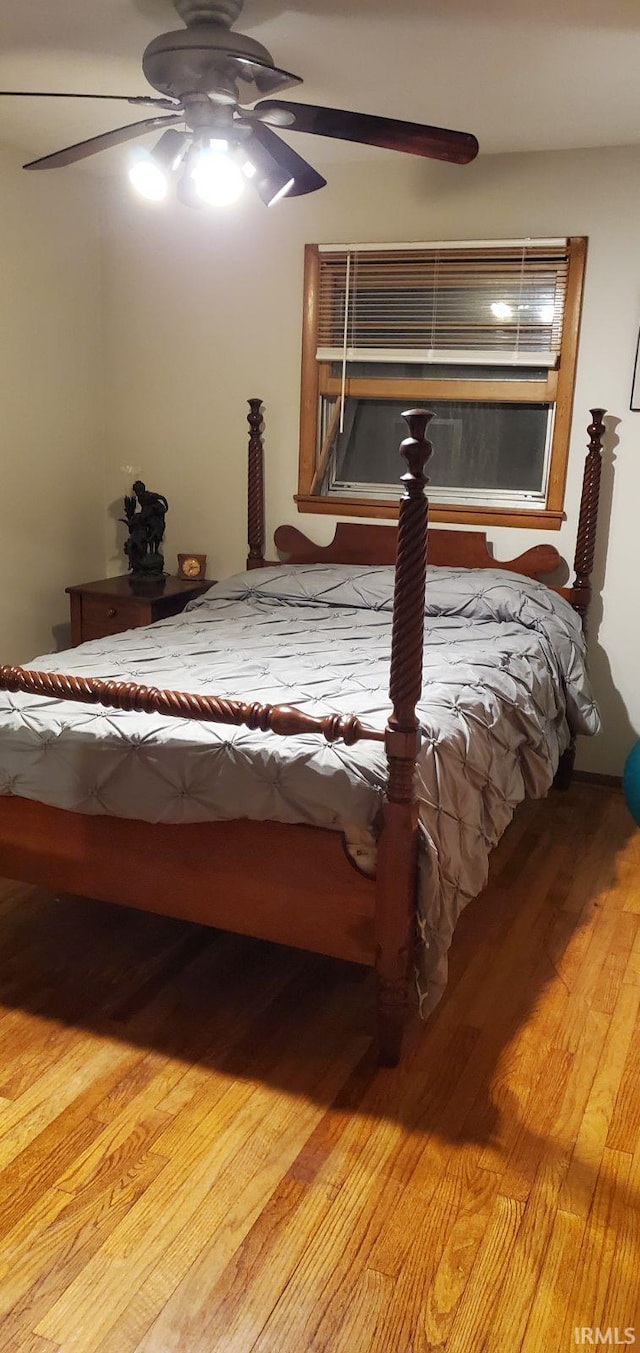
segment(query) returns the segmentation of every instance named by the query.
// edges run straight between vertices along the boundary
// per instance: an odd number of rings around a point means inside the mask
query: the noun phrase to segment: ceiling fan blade
[[[472,134],[388,118],[335,109],[268,99],[258,103],[254,110],[272,125],[285,129],[371,145],[415,155],[462,164],[472,161],[478,153],[478,141]]]
[[[153,130],[162,130],[184,120],[182,113],[171,116],[151,118],[107,132],[73,145],[62,150],[38,159],[23,166],[27,170],[53,168],[66,166],[143,135]]]
[[[293,178],[293,183],[286,190],[286,196],[293,197],[308,194],[326,186],[326,181],[313,167],[261,121],[251,119],[252,137],[243,147],[250,161],[255,162],[258,173],[267,179],[271,168],[285,175],[281,195],[285,195],[284,185]],[[268,185],[263,194],[259,180],[256,185],[260,194],[269,206],[280,194],[270,197]]]
[[[136,105],[155,106],[170,109],[176,108],[176,101],[160,97],[148,96],[125,96],[106,94],[92,94],[61,92],[23,91],[0,91],[0,97],[62,98],[122,101]]]

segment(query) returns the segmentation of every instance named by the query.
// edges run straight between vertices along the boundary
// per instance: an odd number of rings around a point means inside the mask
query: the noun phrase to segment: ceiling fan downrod
[[[194,27],[205,24],[210,23],[229,28],[234,24],[242,11],[244,0],[173,0],[174,6],[179,16],[188,27]]]

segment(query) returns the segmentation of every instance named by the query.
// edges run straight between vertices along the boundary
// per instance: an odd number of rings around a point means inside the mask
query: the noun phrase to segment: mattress
[[[418,711],[423,739],[415,772],[421,836],[418,987],[423,1014],[435,1005],[446,980],[446,957],[458,913],[485,885],[489,854],[524,796],[546,794],[571,732],[595,734],[600,724],[586,674],[584,644],[579,619],[566,602],[541,584],[504,571],[430,568],[427,575],[423,692]],[[378,743],[328,744],[315,734],[283,739],[273,734],[6,693],[0,695],[0,795],[18,795],[76,812],[176,823],[241,817],[317,825],[343,831],[362,864],[373,855],[386,777],[385,749]],[[33,661],[35,668],[302,708],[313,715],[356,714],[368,725],[383,729],[389,713],[388,687],[394,570],[377,566],[282,566],[244,573],[216,585],[179,616]]]

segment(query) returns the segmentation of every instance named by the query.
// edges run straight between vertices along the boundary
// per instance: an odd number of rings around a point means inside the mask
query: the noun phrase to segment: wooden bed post
[[[248,537],[249,553],[247,559],[247,570],[263,567],[265,563],[264,552],[265,536],[264,473],[264,462],[262,403],[261,398],[252,398],[248,400],[250,411],[247,417],[250,429],[248,455]]]
[[[379,1057],[383,1065],[396,1065],[400,1058],[403,1032],[409,1005],[409,987],[415,936],[415,911],[418,853],[417,806],[414,793],[414,771],[419,742],[419,728],[415,710],[422,691],[425,586],[427,553],[428,501],[424,491],[427,481],[424,470],[433,450],[425,435],[432,412],[413,409],[404,414],[411,434],[400,447],[409,469],[402,477],[404,488],[399,514],[391,654],[390,697],[394,709],[387,723],[385,738],[389,772],[378,856],[376,910],[376,970],[377,974]]]
[[[607,410],[600,408],[590,409],[592,421],[587,428],[589,438],[587,455],[585,460],[574,563],[575,576],[572,589],[573,595],[572,606],[580,615],[585,630],[591,594],[590,576],[593,568],[597,528],[602,458],[602,444],[605,428],[603,420]],[[569,746],[561,755],[553,786],[560,791],[568,790],[572,781],[576,750],[576,740],[573,734]]]
[[[574,560],[575,578],[572,588],[584,592],[584,601],[580,600],[576,605],[585,624],[591,593],[590,577],[593,567],[597,527],[602,457],[602,444],[605,428],[603,421],[606,410],[599,408],[590,409],[592,421],[587,430],[589,438],[588,452],[585,460],[576,547]]]

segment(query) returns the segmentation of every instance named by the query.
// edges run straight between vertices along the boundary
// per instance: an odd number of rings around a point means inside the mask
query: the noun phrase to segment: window
[[[565,239],[388,246],[307,246],[302,374],[300,477],[297,500],[300,510],[350,515],[395,516],[400,490],[397,445],[406,433],[401,410],[420,403],[435,411],[429,430],[435,453],[429,467],[432,516],[439,520],[560,527],[562,515],[586,243],[585,239]]]

